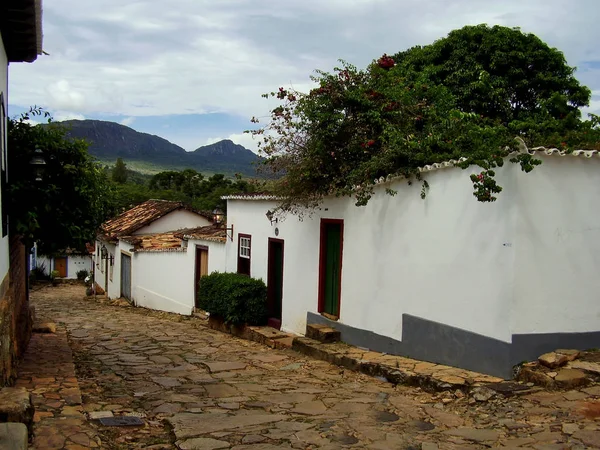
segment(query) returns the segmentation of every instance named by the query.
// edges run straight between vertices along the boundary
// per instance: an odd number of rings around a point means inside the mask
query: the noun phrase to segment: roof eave
[[[9,63],[14,62],[34,62],[42,52],[43,35],[42,28],[42,0],[22,0],[18,1],[4,0],[4,4],[0,9],[0,30],[7,57]]]

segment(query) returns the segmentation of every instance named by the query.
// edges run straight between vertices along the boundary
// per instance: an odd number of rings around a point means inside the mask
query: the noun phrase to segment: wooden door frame
[[[271,251],[270,247],[272,242],[281,244],[282,256],[281,267],[282,277],[281,284],[282,292],[281,305],[282,309],[281,314],[283,313],[283,298],[284,268],[284,264],[285,244],[283,239],[275,238],[268,238],[267,259],[267,297],[268,299],[272,288],[269,286],[273,285],[270,283],[271,273]]]
[[[200,279],[198,276],[199,266],[200,262],[198,257],[199,251],[206,251],[208,259],[209,247],[205,245],[195,245],[194,258],[194,308],[198,303],[198,286]]]
[[[323,314],[325,307],[325,296],[323,291],[325,282],[326,260],[326,235],[325,230],[327,224],[340,224],[340,249],[338,273],[338,293],[337,304],[338,316],[341,312],[341,283],[343,255],[344,229],[344,219],[321,219],[320,226],[320,238],[319,263],[318,304],[318,312]]]

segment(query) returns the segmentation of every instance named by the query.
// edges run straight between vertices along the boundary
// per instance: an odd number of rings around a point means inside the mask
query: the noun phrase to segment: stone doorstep
[[[339,342],[341,337],[340,331],[323,324],[307,324],[306,331],[306,337],[324,343],[330,343]]]
[[[339,353],[335,349],[331,344],[324,344],[306,337],[296,337],[293,341],[292,349],[308,356],[334,364],[351,370],[360,372],[370,376],[381,377],[394,384],[400,384],[420,387],[427,392],[453,391],[460,390],[466,393],[473,388],[484,384],[497,385],[502,385],[505,380],[481,374],[476,383],[472,380],[458,374],[466,372],[476,376],[476,373],[441,365],[431,364],[432,367],[436,366],[440,368],[428,374],[414,372],[403,367],[396,367],[392,361],[388,364],[381,362],[361,360],[356,355]],[[414,360],[415,365],[421,361]],[[482,383],[481,378],[486,379]],[[493,389],[497,392],[501,391]]]
[[[26,388],[7,387],[0,389],[0,422],[6,422],[21,423],[25,425],[30,434],[32,432],[34,412],[34,407],[32,402],[31,395]]]
[[[28,430],[26,424],[10,422],[8,423],[0,423],[0,448],[4,450],[28,450]]]
[[[260,343],[271,348],[280,349],[288,349],[292,347],[292,343],[295,335],[283,332],[274,328],[266,326],[245,326],[241,327],[226,325],[220,320],[209,316],[208,320],[198,317],[191,316],[195,319],[203,326],[222,332],[230,334],[239,338]]]

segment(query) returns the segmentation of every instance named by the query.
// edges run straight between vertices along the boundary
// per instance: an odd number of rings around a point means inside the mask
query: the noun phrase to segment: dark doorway
[[[284,241],[279,239],[269,238],[268,245],[268,263],[267,286],[267,299],[268,325],[277,329],[281,329],[283,288],[283,275],[284,253]]]
[[[131,301],[131,256],[121,253],[121,296]],[[107,270],[108,272],[108,265]],[[107,290],[108,292],[108,285]]]
[[[339,317],[340,307],[341,283],[342,258],[343,244],[343,220],[323,219],[321,221],[320,246],[319,279],[319,312],[325,313],[335,318]]]
[[[195,304],[196,308],[199,308],[198,299],[198,295],[200,280],[202,276],[208,275],[208,247],[200,246],[196,246],[195,265],[195,269],[194,286]]]

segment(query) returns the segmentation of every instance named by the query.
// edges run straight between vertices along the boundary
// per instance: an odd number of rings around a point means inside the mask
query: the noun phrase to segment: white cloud
[[[53,110],[68,111],[90,117],[96,114],[111,114],[131,117],[214,112],[221,112],[247,117],[265,115],[269,105],[259,96],[282,85],[307,86],[314,68],[330,70],[340,57],[361,67],[384,52],[391,54],[417,44],[427,44],[466,24],[487,23],[521,27],[562,50],[570,65],[583,66],[584,61],[600,61],[600,36],[598,0],[527,0],[508,0],[492,3],[487,0],[288,0],[284,2],[273,0],[171,0],[166,10],[164,1],[125,2],[118,0],[95,2],[76,0],[54,0],[44,5],[44,48],[51,56],[42,56],[33,64],[15,64],[10,67],[11,103],[24,107],[38,103]],[[581,70],[577,75],[594,90],[600,89],[600,79],[589,70]]]
[[[132,125],[136,118],[130,116],[125,118],[120,121],[120,124],[127,126],[128,126]]]
[[[83,120],[87,118],[82,114],[70,111],[53,111],[52,116],[53,120],[57,122],[59,121],[72,120]]]

